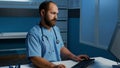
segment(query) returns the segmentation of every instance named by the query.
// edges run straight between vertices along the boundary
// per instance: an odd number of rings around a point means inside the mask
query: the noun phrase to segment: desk
[[[95,61],[96,62],[88,67],[89,68],[112,68],[112,65],[116,65],[118,64],[114,61],[101,57],[94,57]],[[78,63],[78,62],[73,61],[69,60],[67,61],[55,62],[55,64],[60,64],[60,63],[64,64],[67,68],[70,68],[74,65]]]
[[[114,61],[101,57],[94,57],[95,61],[96,62],[87,68],[112,68],[112,65],[116,65],[118,64]],[[78,62],[73,61],[71,60],[67,60],[67,61],[53,62],[55,64],[63,64],[67,67],[65,68],[70,68],[74,65],[78,63]],[[32,68],[32,67],[28,65],[30,64],[24,64],[26,65],[21,65],[20,68]],[[5,67],[0,67],[1,68],[9,68],[9,66],[3,66]]]
[[[112,65],[116,65],[118,64],[114,61],[101,57],[95,57],[95,63],[87,68],[112,68]]]

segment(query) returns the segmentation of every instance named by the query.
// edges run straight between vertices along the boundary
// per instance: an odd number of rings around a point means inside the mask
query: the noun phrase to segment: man
[[[50,1],[46,1],[42,3],[41,4],[39,7],[39,11],[41,19],[40,23],[38,23],[40,24],[35,26],[28,32],[27,39],[27,53],[29,58],[34,65],[39,68],[64,68],[66,67],[62,64],[56,65],[50,62],[61,61],[61,57],[59,56],[63,55],[69,58],[70,59],[77,61],[81,61],[84,57],[86,59],[90,58],[86,55],[82,55],[76,56],[73,54],[65,47],[64,46],[63,42],[61,37],[59,28],[56,26],[55,26],[57,18],[58,12],[58,8],[56,4],[54,2]]]

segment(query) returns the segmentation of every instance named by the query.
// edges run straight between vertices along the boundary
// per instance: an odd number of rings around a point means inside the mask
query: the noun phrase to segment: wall
[[[30,29],[31,28],[35,25],[39,23],[39,19],[40,19],[38,12],[38,6],[37,6],[39,2],[37,2],[35,6],[33,3],[27,2],[18,2],[14,1],[16,2],[11,1],[13,2],[8,1],[10,2],[5,1],[5,2],[3,1],[1,2],[0,3],[0,31],[1,35],[3,33],[21,32],[28,32]],[[0,39],[0,56],[7,55],[18,54],[22,54],[26,53],[25,50],[26,45],[25,44],[25,38],[19,39],[21,38],[12,39],[13,38],[9,39]],[[44,0],[40,1],[41,2]]]
[[[74,0],[69,0],[69,5],[70,3],[68,13],[68,40],[69,44],[68,42],[68,47],[70,50],[71,51],[75,54],[77,55],[82,54],[87,54],[91,57],[101,56],[109,59],[115,60],[115,57],[114,57],[106,50],[94,47],[87,44],[88,45],[81,43],[80,42],[80,31],[79,33],[80,29],[80,20],[81,20],[80,16],[80,12],[82,9],[81,10],[79,3],[80,5],[81,0],[80,2],[72,1]]]
[[[35,25],[39,22],[39,18],[37,17],[0,17],[0,32],[25,32],[29,31],[30,28],[33,28],[31,27]],[[18,49],[25,48],[25,39],[21,39],[17,38],[19,39],[0,39],[0,55],[7,55],[7,51],[9,54],[9,52],[13,54],[17,53],[18,52],[19,54],[19,51],[13,51],[15,50],[12,51],[11,49]]]
[[[70,18],[68,19],[69,25],[68,30],[69,28],[68,33],[69,31],[68,38],[68,43],[69,41],[68,45],[68,49],[70,49],[70,51],[77,55],[82,54],[86,54],[90,56],[91,57],[97,57],[98,56],[99,57],[100,56],[108,58],[114,60],[114,57],[112,56],[111,55],[108,51],[94,47],[92,47],[92,46],[80,43],[79,38],[79,26],[76,25],[80,25],[79,21],[80,23],[80,19],[78,18]]]
[[[20,3],[19,5],[18,2],[14,2],[14,6],[12,6],[8,3],[13,3],[11,2],[5,2],[2,4],[0,2],[0,6],[1,5],[3,5],[4,7],[1,6],[0,8],[0,32],[1,34],[5,32],[5,33],[14,32],[28,32],[34,25],[38,24],[40,20],[38,7],[40,2],[45,1],[43,0],[39,2],[37,2],[37,5],[32,4],[30,4],[34,6],[32,7],[33,6],[27,7],[23,7],[27,4],[25,4],[21,2]],[[19,39],[21,38],[14,39],[10,38],[12,39],[0,39],[0,56],[5,55],[19,54],[23,54],[26,53],[25,48],[26,50],[25,39],[26,38]],[[67,44],[67,18],[68,14],[67,7],[67,0],[63,1],[59,0],[54,0],[54,2],[56,2],[59,8],[59,11],[57,23],[56,25],[60,28],[62,37],[63,37],[64,43]]]

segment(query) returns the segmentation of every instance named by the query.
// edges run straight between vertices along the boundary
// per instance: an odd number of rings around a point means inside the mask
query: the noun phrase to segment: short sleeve
[[[27,37],[26,41],[27,49],[27,53],[28,57],[37,56],[41,56],[41,48],[39,40],[37,36],[32,34],[28,34]]]

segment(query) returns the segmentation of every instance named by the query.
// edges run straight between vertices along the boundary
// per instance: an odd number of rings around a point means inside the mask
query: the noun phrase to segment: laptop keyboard
[[[90,59],[88,60],[84,60],[78,63],[71,68],[85,68],[92,64],[93,64],[95,59]]]

